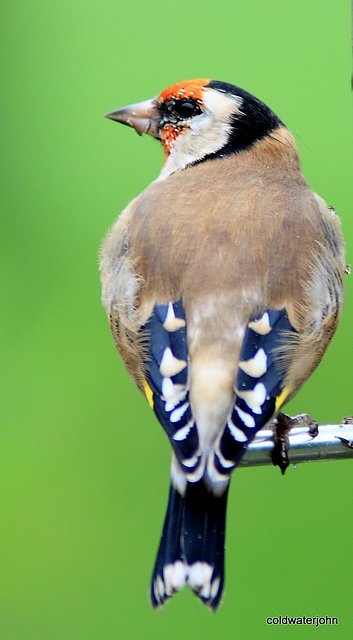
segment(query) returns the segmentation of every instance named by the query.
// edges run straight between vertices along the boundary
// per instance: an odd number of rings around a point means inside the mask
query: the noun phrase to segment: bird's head
[[[231,84],[205,79],[196,79],[177,83],[171,86],[152,99],[130,105],[108,113],[106,117],[132,127],[140,134],[146,133],[162,141],[165,153],[165,164],[161,175],[168,175],[200,161],[239,152],[251,146],[283,124],[275,114],[263,103],[252,95],[240,88]]]

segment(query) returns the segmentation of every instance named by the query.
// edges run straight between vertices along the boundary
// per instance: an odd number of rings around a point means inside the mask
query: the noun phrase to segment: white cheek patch
[[[223,93],[217,90],[209,89],[206,87],[204,91],[204,97],[203,101],[207,111],[213,114],[214,122],[224,123],[227,119],[229,123],[233,115],[243,115],[241,108],[243,100],[240,96],[232,95],[228,93]]]
[[[158,179],[162,179],[173,173],[218,151],[227,144],[232,127],[231,122],[234,115],[241,114],[242,99],[238,96],[234,96],[211,89],[204,88],[204,109],[203,113],[189,121],[185,121],[186,128],[176,139],[172,149]]]

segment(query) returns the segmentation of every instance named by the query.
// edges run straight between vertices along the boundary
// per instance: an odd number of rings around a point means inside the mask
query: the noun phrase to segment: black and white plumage
[[[133,380],[146,396],[169,439],[173,451],[168,508],[151,584],[151,603],[158,607],[186,584],[213,610],[219,605],[224,585],[224,551],[226,507],[230,476],[256,432],[274,419],[285,402],[298,391],[320,360],[335,329],[343,299],[344,245],[337,216],[318,195],[312,193],[302,176],[294,139],[278,117],[265,105],[239,87],[205,79],[174,84],[152,100],[113,112],[107,116],[162,140],[166,160],[159,178],[128,206],[110,232],[101,251],[103,297],[116,345]]]

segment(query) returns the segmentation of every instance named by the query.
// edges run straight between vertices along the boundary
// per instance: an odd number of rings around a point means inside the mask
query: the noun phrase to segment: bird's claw
[[[305,424],[309,429],[309,433],[314,439],[318,434],[318,423],[311,418],[308,414],[302,414],[292,417],[280,412],[277,417],[272,426],[274,435],[274,447],[271,454],[272,460],[274,466],[279,466],[283,476],[289,464],[289,460],[288,453],[290,444],[288,434],[292,428]]]

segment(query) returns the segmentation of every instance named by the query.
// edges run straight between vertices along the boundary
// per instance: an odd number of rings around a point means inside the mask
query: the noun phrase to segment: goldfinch
[[[245,90],[224,82],[199,79],[176,83],[152,99],[107,113],[107,117],[158,139],[164,147],[165,161],[159,177],[126,207],[104,241],[100,258],[102,296],[115,344],[134,383],[146,397],[172,446],[171,481],[167,511],[151,584],[151,604],[157,608],[186,584],[213,610],[219,605],[224,585],[224,553],[226,508],[230,477],[257,432],[275,419],[282,406],[291,399],[318,365],[335,330],[342,305],[345,250],[338,217],[322,198],[311,191],[301,171],[297,149],[292,134],[270,108]]]

